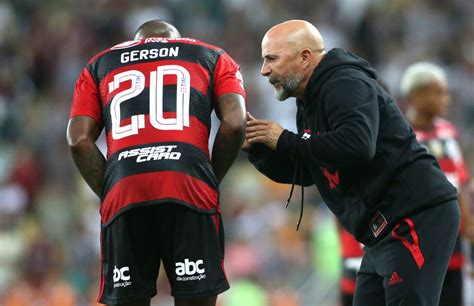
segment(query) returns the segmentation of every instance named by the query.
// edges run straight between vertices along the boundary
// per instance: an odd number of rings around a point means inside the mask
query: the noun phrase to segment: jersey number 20
[[[157,70],[150,73],[149,116],[149,120],[151,125],[155,128],[161,130],[183,130],[183,127],[189,127],[190,76],[188,70],[181,66],[174,65],[157,66]],[[131,123],[126,125],[121,125],[121,112],[120,107],[122,103],[141,94],[145,86],[145,75],[141,72],[137,70],[128,70],[114,76],[114,80],[109,83],[109,93],[119,88],[121,82],[131,81],[131,87],[116,94],[111,102],[110,112],[112,123],[112,135],[113,139],[118,139],[137,134],[141,128],[145,128],[145,114],[140,114],[131,116]],[[163,103],[164,75],[176,75],[177,79],[176,91],[176,118],[164,118]]]

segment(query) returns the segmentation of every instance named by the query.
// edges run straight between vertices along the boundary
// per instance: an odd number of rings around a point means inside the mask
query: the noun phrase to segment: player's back
[[[101,196],[101,207],[102,223],[108,223],[115,216],[126,209],[136,205],[165,202],[172,202],[185,205],[197,210],[209,212],[218,210],[218,184],[211,165],[208,146],[211,117],[216,97],[228,92],[244,93],[237,64],[222,49],[188,38],[169,39],[165,38],[149,38],[122,43],[100,53],[91,59],[81,75],[76,86],[76,94],[82,90],[94,93],[97,97],[96,110],[83,111],[105,126],[107,142],[107,162],[104,185]],[[74,98],[72,115],[81,115],[81,106]]]

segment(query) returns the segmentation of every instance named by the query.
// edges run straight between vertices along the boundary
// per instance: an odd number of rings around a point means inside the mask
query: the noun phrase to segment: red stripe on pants
[[[392,229],[392,234],[393,238],[398,240],[402,242],[405,247],[409,250],[417,265],[420,270],[424,263],[424,257],[422,252],[419,246],[419,239],[412,220],[406,217],[403,221],[408,224],[411,237],[412,237],[413,243],[411,243],[406,239],[400,236],[395,231],[400,227],[401,223],[397,224],[393,230]]]

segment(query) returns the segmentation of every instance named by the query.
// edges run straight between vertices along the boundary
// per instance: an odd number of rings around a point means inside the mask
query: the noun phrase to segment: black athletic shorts
[[[99,303],[112,304],[129,303],[150,298],[156,295],[156,281],[158,276],[161,259],[170,282],[172,295],[177,298],[189,298],[216,295],[228,289],[229,285],[225,273],[223,264],[224,258],[224,236],[220,214],[204,214],[176,204],[160,204],[133,208],[121,214],[101,231],[102,270],[101,285],[99,296]]]
[[[438,306],[443,282],[454,247],[459,228],[460,216],[458,202],[454,200],[443,204],[424,210],[404,219],[394,227],[390,233],[374,246],[364,248],[365,252],[357,279],[356,291],[354,301],[354,306]]]
[[[450,264],[447,271],[443,285],[439,306],[460,306],[464,305],[463,300],[463,273],[462,268],[464,264],[463,252],[462,245],[462,237],[458,234],[453,255],[450,261]]]

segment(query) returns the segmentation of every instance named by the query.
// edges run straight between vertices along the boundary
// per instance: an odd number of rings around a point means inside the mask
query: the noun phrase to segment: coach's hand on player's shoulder
[[[270,148],[276,150],[278,140],[284,129],[277,123],[273,121],[258,119],[254,118],[250,113],[247,113],[247,124],[245,141],[244,146],[248,143],[248,148],[254,143],[260,143],[264,144]]]

